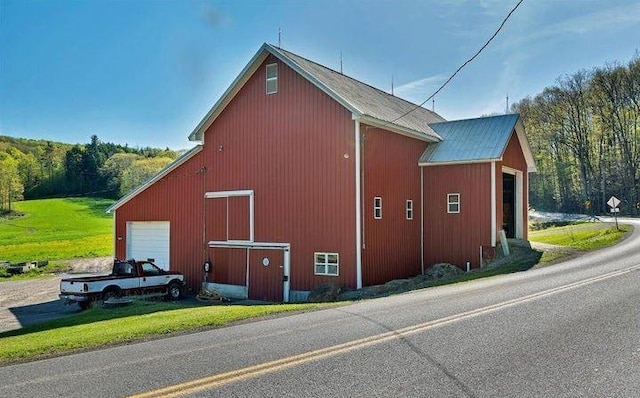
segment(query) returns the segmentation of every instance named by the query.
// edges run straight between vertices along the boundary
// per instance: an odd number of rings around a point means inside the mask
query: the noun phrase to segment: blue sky
[[[222,1],[154,0],[64,1],[0,0],[0,134],[83,144],[95,133],[101,140],[123,144],[181,149],[190,147],[187,136],[264,42],[277,44],[279,27],[282,31],[282,47],[334,69],[339,69],[341,52],[344,73],[389,92],[393,75],[396,94],[419,104],[484,43],[517,1],[451,1]],[[504,111],[507,92],[512,102],[537,93],[563,75],[613,62],[628,62],[640,48],[640,2],[627,0],[599,1],[565,1],[525,0],[489,47],[435,98],[435,110],[448,120]]]

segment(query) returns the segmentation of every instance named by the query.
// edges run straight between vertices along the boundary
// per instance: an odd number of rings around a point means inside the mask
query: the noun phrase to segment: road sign
[[[617,208],[618,206],[621,202],[619,199],[614,196],[612,196],[607,202],[608,205],[612,208]]]

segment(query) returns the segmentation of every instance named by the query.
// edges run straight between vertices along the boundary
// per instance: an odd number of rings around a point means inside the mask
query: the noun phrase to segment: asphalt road
[[[270,397],[372,396],[463,397],[640,397],[640,222],[634,221],[636,229],[632,237],[616,247],[592,253],[562,264],[518,273],[361,302],[340,308],[243,324],[205,332],[0,368],[0,397],[92,396],[97,397],[124,396],[147,393],[143,396],[170,396],[174,393],[191,396]]]

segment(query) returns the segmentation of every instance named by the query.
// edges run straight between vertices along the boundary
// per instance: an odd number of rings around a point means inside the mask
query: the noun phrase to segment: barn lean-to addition
[[[203,262],[210,261],[213,265],[207,281],[217,290],[230,297],[275,301],[302,301],[315,286],[329,281],[353,289],[420,274],[426,267],[441,261],[480,267],[483,248],[494,248],[502,230],[510,237],[527,239],[528,173],[536,170],[518,114],[449,121],[437,114],[285,50],[264,44],[188,138],[198,144],[146,183],[114,204],[116,257],[154,258],[162,267],[183,271],[191,288],[197,290],[204,279]]]

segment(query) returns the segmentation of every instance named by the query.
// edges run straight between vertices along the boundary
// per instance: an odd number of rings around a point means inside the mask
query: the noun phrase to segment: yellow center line
[[[129,398],[166,397],[177,397],[219,387],[225,385],[271,373],[329,357],[418,333],[434,328],[474,317],[533,300],[629,273],[640,268],[640,264],[627,268],[536,293],[446,317],[356,340],[280,359],[205,377],[134,395]]]

